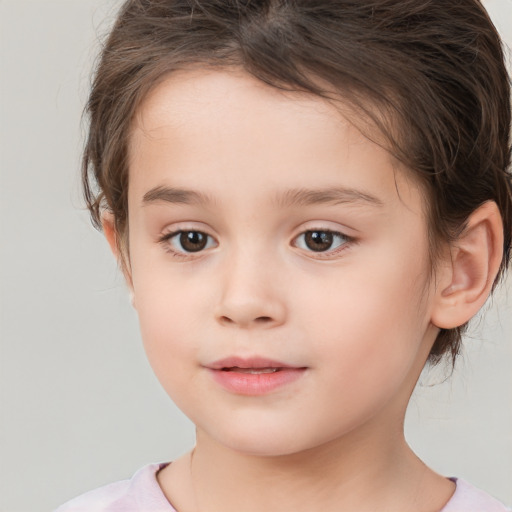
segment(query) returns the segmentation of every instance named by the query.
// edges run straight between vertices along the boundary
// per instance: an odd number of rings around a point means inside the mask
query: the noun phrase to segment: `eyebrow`
[[[351,188],[337,187],[331,187],[319,189],[311,189],[299,188],[277,193],[273,199],[276,205],[280,207],[307,206],[318,204],[326,204],[331,203],[334,205],[338,204],[351,203],[367,204],[379,207],[384,206],[384,203],[378,198],[366,192]],[[215,202],[213,198],[207,194],[193,190],[163,186],[157,186],[145,193],[142,201],[143,205],[147,205],[157,202],[164,202],[174,204],[211,204]]]
[[[213,198],[206,194],[196,191],[186,189],[163,186],[158,186],[151,189],[146,193],[144,195],[142,201],[143,205],[147,205],[156,202],[165,202],[175,204],[203,204],[214,203]]]
[[[334,204],[355,203],[367,204],[380,207],[384,206],[384,203],[377,197],[366,192],[351,188],[337,187],[319,189],[306,189],[302,188],[289,190],[283,193],[276,195],[275,200],[278,205],[283,207],[296,206],[305,206],[330,203]]]

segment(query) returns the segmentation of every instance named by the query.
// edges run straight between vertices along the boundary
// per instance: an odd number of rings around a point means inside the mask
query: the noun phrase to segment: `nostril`
[[[262,317],[257,317],[255,320],[255,322],[260,323],[267,323],[271,321],[272,320],[271,317],[267,316],[260,316]]]
[[[268,316],[259,316],[261,317],[254,318],[253,322],[256,324],[265,324],[270,323],[272,322],[272,318]],[[220,322],[227,325],[231,324],[242,323],[246,323],[244,322],[236,321],[228,316],[222,315],[224,316],[219,317]]]

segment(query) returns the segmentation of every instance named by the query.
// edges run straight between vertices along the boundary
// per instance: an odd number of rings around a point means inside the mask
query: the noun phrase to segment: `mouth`
[[[282,368],[245,368],[234,366],[236,367],[232,367],[222,368],[221,371],[230,372],[234,372],[246,374],[251,374],[255,375],[262,374],[274,373],[282,370]]]
[[[231,393],[252,396],[269,394],[289,385],[298,380],[306,372],[307,368],[291,365],[281,362],[259,357],[244,358],[236,357],[231,357],[214,362],[206,367],[211,373],[214,380],[223,388]]]
[[[229,371],[234,371],[240,373],[273,373],[279,371],[294,369],[298,369],[299,367],[282,362],[259,356],[255,356],[246,358],[235,356],[215,361],[209,365],[206,366],[212,370]]]

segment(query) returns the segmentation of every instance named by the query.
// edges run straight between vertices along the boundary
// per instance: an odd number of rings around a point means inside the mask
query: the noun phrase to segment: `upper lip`
[[[242,368],[299,368],[296,366],[273,360],[268,358],[257,356],[247,358],[235,356],[225,358],[221,359],[207,365],[206,366],[211,369],[218,370],[235,367]]]

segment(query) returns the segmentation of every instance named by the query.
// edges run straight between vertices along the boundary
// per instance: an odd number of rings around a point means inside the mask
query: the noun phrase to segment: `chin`
[[[243,428],[222,432],[218,431],[210,433],[209,437],[213,438],[216,442],[223,447],[238,453],[253,457],[283,457],[297,454],[311,450],[331,441],[333,439],[316,439],[314,436],[308,437],[306,432],[295,429],[265,428],[265,426],[257,423],[249,429]]]

